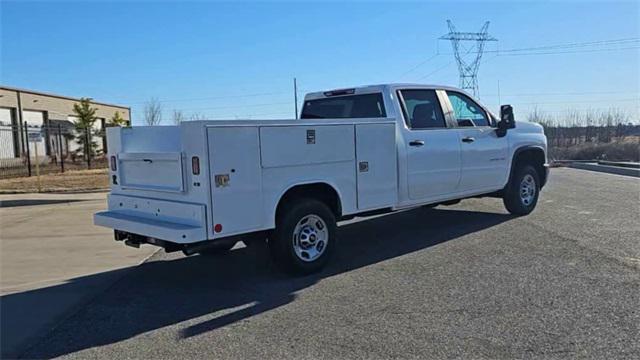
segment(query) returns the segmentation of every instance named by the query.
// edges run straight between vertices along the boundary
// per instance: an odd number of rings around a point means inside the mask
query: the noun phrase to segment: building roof
[[[73,97],[66,96],[50,93],[20,88],[13,87],[2,85],[0,85],[0,89],[5,90],[31,94],[43,96],[53,97],[67,100],[78,101],[82,99]],[[130,107],[126,106],[119,105],[99,102],[92,100],[89,101],[93,104],[107,106],[130,110]]]

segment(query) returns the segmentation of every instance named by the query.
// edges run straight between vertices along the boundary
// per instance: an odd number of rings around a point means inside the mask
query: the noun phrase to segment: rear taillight
[[[110,159],[110,166],[112,171],[116,171],[117,169],[116,157],[115,156],[111,156]]]
[[[193,156],[192,159],[192,174],[195,175],[199,175],[200,173],[200,168],[199,159],[197,156]]]

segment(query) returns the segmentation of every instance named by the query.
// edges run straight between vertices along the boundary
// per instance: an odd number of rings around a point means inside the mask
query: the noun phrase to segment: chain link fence
[[[79,134],[69,122],[61,122],[51,121],[46,126],[19,126],[0,123],[0,179],[32,176],[36,176],[36,162],[39,167],[40,174],[61,173],[71,170],[105,168],[109,165],[106,156],[106,141],[103,130],[90,129]],[[35,138],[36,133],[40,133],[42,140],[38,142],[28,142],[29,137]],[[80,136],[84,136],[86,140],[81,139]]]

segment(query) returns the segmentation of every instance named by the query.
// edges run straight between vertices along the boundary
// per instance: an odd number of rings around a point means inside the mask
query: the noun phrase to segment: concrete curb
[[[634,162],[618,162],[601,160],[597,162],[599,163],[597,164],[609,166],[624,167],[629,168],[640,169],[640,163]]]
[[[621,167],[605,165],[601,165],[596,163],[586,163],[581,162],[577,163],[569,163],[568,167],[576,169],[586,170],[606,173],[627,176],[636,177],[640,177],[640,169],[625,167]]]

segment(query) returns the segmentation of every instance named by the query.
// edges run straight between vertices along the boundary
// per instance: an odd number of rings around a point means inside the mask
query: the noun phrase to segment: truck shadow
[[[61,324],[22,355],[28,358],[55,357],[94,347],[116,343],[138,335],[190,320],[179,328],[178,341],[205,333],[282,306],[295,300],[296,292],[312,286],[320,280],[428,248],[499,224],[513,218],[509,215],[461,210],[420,208],[340,225],[339,231],[340,241],[330,265],[321,273],[295,278],[280,273],[271,262],[266,249],[246,248],[235,249],[225,256],[211,257],[202,256],[178,257],[174,260],[154,260],[126,270],[125,275],[106,291]],[[1,300],[3,317],[2,332],[22,326],[15,310],[26,304],[46,304],[48,297],[64,291],[65,287],[82,286],[110,272],[73,279],[68,283],[41,289],[3,296]]]

